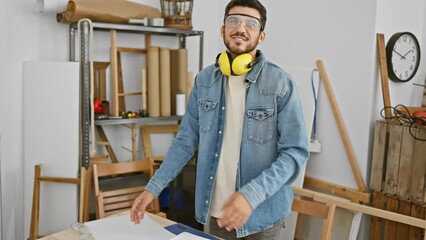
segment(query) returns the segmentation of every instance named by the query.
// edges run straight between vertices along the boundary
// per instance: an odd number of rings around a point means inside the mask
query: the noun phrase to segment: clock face
[[[388,73],[391,80],[398,81],[406,82],[413,78],[419,66],[420,60],[420,49],[419,44],[415,36],[407,31],[402,33],[398,33],[392,36],[388,43],[386,47],[388,66]]]

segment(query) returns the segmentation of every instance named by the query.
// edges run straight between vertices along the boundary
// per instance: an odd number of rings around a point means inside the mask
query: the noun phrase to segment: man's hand
[[[130,212],[131,221],[136,224],[140,224],[140,223],[144,216],[145,210],[148,204],[150,204],[154,198],[154,196],[151,192],[147,191],[143,191],[134,201]]]
[[[222,208],[223,213],[221,217],[217,219],[217,223],[220,228],[226,228],[229,232],[240,227],[247,221],[252,212],[252,207],[241,192],[236,192],[225,202]]]

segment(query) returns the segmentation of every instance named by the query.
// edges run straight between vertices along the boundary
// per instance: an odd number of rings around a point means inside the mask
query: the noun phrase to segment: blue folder
[[[212,240],[219,240],[219,239],[208,234],[204,232],[193,228],[181,223],[177,223],[166,227],[164,228],[171,232],[177,235],[183,232],[188,232],[195,235]]]

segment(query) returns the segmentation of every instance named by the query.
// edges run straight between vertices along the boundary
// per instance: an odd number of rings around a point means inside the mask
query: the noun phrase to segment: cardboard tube
[[[177,50],[177,54],[178,62],[177,60],[178,66],[178,91],[184,92],[187,90],[186,87],[187,78],[188,66],[188,54],[187,49],[179,49]]]
[[[171,116],[171,90],[170,67],[170,49],[168,48],[160,48],[160,66],[159,64],[160,70],[160,98],[161,96],[160,105],[160,115],[163,116]]]
[[[142,69],[141,74],[141,82],[142,90],[141,88],[142,97],[142,101],[141,106],[142,104],[142,109],[145,113],[147,109],[147,82],[146,69]]]
[[[159,64],[159,48],[150,46],[147,50],[147,69],[148,99],[148,117],[160,117],[160,87]]]
[[[178,66],[177,49],[171,49],[170,52],[170,61],[171,81],[171,111],[172,115],[176,115],[176,95],[179,91],[178,86]]]

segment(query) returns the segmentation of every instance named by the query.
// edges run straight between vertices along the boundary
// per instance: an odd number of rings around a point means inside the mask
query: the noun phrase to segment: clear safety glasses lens
[[[225,18],[225,26],[234,28],[238,26],[242,22],[244,23],[244,27],[247,29],[253,30],[257,30],[261,29],[261,24],[259,20],[253,17],[238,15],[229,15],[229,16]]]

